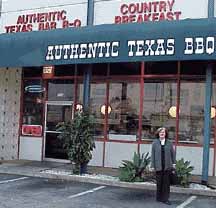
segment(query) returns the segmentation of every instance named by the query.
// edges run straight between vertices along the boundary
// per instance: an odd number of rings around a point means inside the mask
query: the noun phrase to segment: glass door
[[[73,103],[70,101],[49,101],[46,103],[45,120],[45,127],[44,136],[45,140],[44,151],[44,155],[45,159],[67,159],[67,155],[65,149],[64,151],[63,146],[62,142],[56,137],[60,134],[59,133],[56,129],[56,125],[60,122],[65,122],[70,121],[73,117]]]

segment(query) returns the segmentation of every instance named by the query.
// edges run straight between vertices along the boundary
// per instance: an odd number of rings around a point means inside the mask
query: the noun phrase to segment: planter
[[[87,172],[87,166],[88,162],[80,164],[80,175],[88,173]]]

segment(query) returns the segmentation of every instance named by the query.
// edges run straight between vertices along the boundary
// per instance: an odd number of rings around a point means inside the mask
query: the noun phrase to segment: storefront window
[[[74,87],[73,80],[53,80],[48,82],[48,100],[51,101],[73,101],[74,99]]]
[[[23,70],[23,75],[25,78],[30,77],[42,77],[43,69],[42,67],[24,67]]]
[[[23,94],[23,124],[32,125],[42,125],[43,107],[43,100],[44,88],[41,80],[26,80],[24,81]]]
[[[90,105],[90,109],[95,119],[95,133],[94,133],[96,137],[103,138],[104,133],[105,109],[106,90],[106,84],[102,84],[98,83],[96,84],[92,83],[91,86]]]
[[[173,74],[177,74],[177,62],[172,61],[174,62],[169,61],[171,62],[147,62],[145,66],[145,70],[144,74],[149,75],[149,74],[154,75],[162,75]]]
[[[78,110],[82,110],[83,108],[83,91],[84,93],[83,84],[82,83],[78,83],[77,86],[77,90],[76,95],[77,93],[76,104],[76,108],[74,109]]]
[[[143,111],[142,122],[142,139],[154,139],[155,137],[155,132],[157,128],[162,127],[162,126],[167,128],[169,132],[169,138],[171,139],[175,139],[176,119],[176,115],[171,112],[176,107],[176,103],[177,87],[176,82],[172,81],[152,80],[145,80],[144,83]]]
[[[194,76],[195,75],[197,76],[201,75],[205,75],[206,73],[206,69],[207,65],[206,62],[200,61],[182,61],[181,64],[181,71],[180,69],[181,75],[190,75]]]
[[[74,76],[75,74],[75,65],[56,65],[55,68],[54,72],[55,76],[61,77],[70,76]]]
[[[109,135],[109,139],[125,140],[129,140],[133,141],[137,139],[139,116],[139,107],[140,99],[139,101],[140,93],[140,84],[138,83],[134,83],[123,81],[115,83],[110,83],[109,92],[109,99],[110,111],[108,108],[108,113]]]
[[[198,82],[192,81],[187,81],[187,82],[182,80],[181,82],[180,89],[180,102],[179,123],[179,142],[198,143],[203,143],[204,129],[204,110],[205,90],[205,83],[198,80],[196,81]]]
[[[212,100],[211,104],[212,102],[211,107],[211,144],[214,144],[216,137],[215,132],[216,134],[216,128],[215,130],[216,126],[216,82],[214,79],[212,90]]]
[[[123,75],[121,76],[127,75],[125,76],[132,75],[140,75],[141,73],[141,69],[140,62],[127,62],[123,63],[111,63],[110,66],[110,71],[109,73],[111,76],[116,75]]]

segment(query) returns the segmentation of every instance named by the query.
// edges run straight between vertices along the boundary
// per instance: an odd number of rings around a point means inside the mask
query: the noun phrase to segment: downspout
[[[206,185],[208,183],[208,179],[209,161],[210,141],[211,121],[211,105],[212,85],[212,70],[213,66],[212,64],[208,64],[206,71],[206,78],[205,97],[205,101],[204,120],[204,136],[203,153],[202,172],[202,184]],[[214,0],[208,0],[208,18],[213,18],[214,16]]]
[[[92,70],[92,66],[90,63],[85,70],[84,73],[84,78],[83,82],[84,86],[83,100],[83,104],[84,110],[87,110],[89,108],[90,96],[90,88],[91,78]],[[94,13],[94,0],[88,0],[87,17],[87,26],[89,26],[93,25]]]
[[[0,17],[1,19],[2,9],[2,0],[0,0]]]

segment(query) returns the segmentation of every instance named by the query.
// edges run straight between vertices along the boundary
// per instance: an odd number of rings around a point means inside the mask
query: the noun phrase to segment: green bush
[[[65,123],[66,122],[57,124],[57,129],[60,133],[57,137],[63,142],[63,146],[66,150],[67,151],[68,159],[75,163],[75,169],[72,171],[75,173],[82,171],[81,167],[89,162],[92,158],[92,152],[95,147],[94,134],[93,136],[94,124],[94,119],[87,111],[85,112],[76,112],[74,118],[74,119],[69,122]]]
[[[140,182],[144,181],[144,177],[143,176],[144,172],[147,168],[150,162],[150,158],[149,153],[144,153],[141,155],[138,153],[134,152],[133,160],[132,161],[124,160],[122,162],[122,166],[119,167],[120,172],[119,177],[120,181],[131,182]]]
[[[184,160],[182,157],[181,159],[176,161],[176,171],[178,179],[179,185],[186,187],[188,187],[189,183],[189,178],[194,168],[193,166],[190,166],[190,161],[184,161]]]

